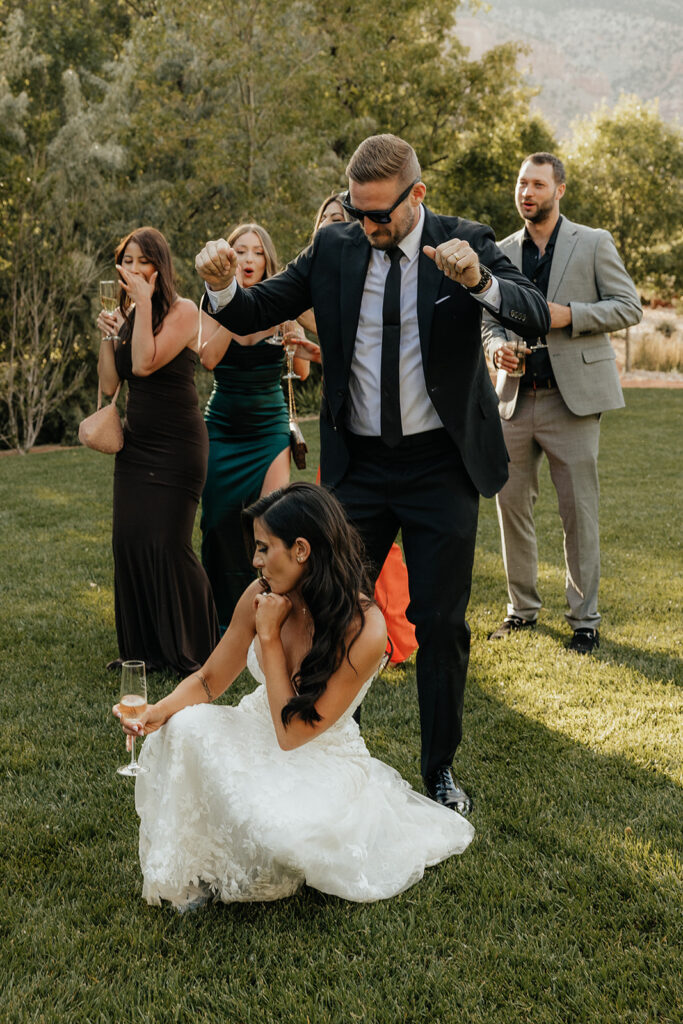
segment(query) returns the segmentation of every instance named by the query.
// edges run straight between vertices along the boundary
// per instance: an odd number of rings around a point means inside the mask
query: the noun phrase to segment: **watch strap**
[[[468,292],[475,295],[481,293],[488,285],[492,279],[491,271],[484,265],[480,264],[480,275],[481,273],[480,281],[474,286],[464,286]]]

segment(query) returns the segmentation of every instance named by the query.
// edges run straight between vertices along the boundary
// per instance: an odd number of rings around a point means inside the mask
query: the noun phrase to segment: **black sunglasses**
[[[345,211],[354,219],[361,221],[365,218],[367,218],[378,224],[388,224],[391,220],[391,215],[396,208],[406,199],[414,186],[421,180],[418,178],[413,181],[401,194],[390,208],[383,210],[360,210],[350,204],[350,193],[347,191],[341,199],[341,204]]]

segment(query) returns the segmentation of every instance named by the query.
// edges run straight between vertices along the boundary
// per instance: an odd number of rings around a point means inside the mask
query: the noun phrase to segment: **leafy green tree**
[[[280,252],[289,257],[307,241],[315,207],[331,188],[343,186],[345,164],[358,143],[368,134],[389,130],[405,136],[416,146],[433,193],[445,208],[462,193],[442,186],[459,155],[467,159],[474,143],[483,150],[489,137],[504,134],[507,124],[525,124],[527,96],[515,67],[515,47],[499,47],[479,61],[469,61],[453,32],[457,5],[443,0],[399,0],[389,7],[366,0],[351,0],[341,8],[320,0],[283,5],[272,0],[209,0],[201,6],[187,0],[159,1],[155,13],[139,21],[108,79],[108,89],[120,97],[120,107],[128,111],[120,140],[129,154],[127,215],[132,222],[151,221],[164,229],[173,243],[187,287],[191,287],[192,258],[199,243],[239,220],[258,218],[272,231]],[[468,213],[475,191],[473,187],[466,197]]]
[[[623,96],[611,111],[605,104],[588,117],[574,122],[572,136],[565,150],[568,186],[563,206],[572,219],[611,231],[619,251],[631,275],[640,287],[668,295],[679,293],[683,279],[683,131],[661,119],[656,102],[644,103],[634,96]]]
[[[8,20],[0,43],[0,61],[5,73],[0,80],[0,107],[5,111],[3,148],[0,158],[0,226],[5,244],[0,270],[0,435],[6,444],[25,452],[36,442],[47,417],[57,411],[64,415],[93,361],[88,342],[92,312],[91,298],[102,257],[96,241],[113,169],[122,158],[119,150],[96,143],[97,113],[90,111],[81,94],[79,78],[72,70],[63,72],[58,113],[47,106],[40,76],[49,74],[50,56],[40,51],[20,12],[15,11]],[[61,124],[48,141],[41,127],[47,117]]]
[[[438,208],[445,213],[450,212],[491,225],[499,240],[521,227],[521,223],[514,201],[515,184],[521,162],[529,153],[556,150],[557,145],[550,128],[542,118],[528,115],[525,94],[513,89],[513,100],[497,118],[488,123],[486,117],[473,119],[454,139],[452,151],[445,162],[441,176],[434,182]]]
[[[155,1],[134,3],[127,0],[71,0],[67,3],[58,3],[53,0],[0,0],[0,27],[7,27],[20,12],[24,23],[30,29],[36,50],[43,56],[45,67],[39,78],[43,97],[43,129],[49,130],[55,126],[54,118],[59,118],[58,103],[62,91],[61,76],[66,69],[75,70],[86,82],[90,74],[97,74],[105,62],[112,60],[129,33],[132,18],[143,13]],[[34,84],[32,72],[28,69],[26,84],[30,90]]]

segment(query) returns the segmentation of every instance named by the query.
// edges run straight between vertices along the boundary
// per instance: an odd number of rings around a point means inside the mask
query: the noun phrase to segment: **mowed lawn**
[[[126,755],[120,730],[110,714],[119,683],[103,667],[115,655],[110,528],[113,458],[82,449],[0,458],[0,715],[1,773],[0,1022],[17,1022],[228,1022],[232,1024],[398,1024],[575,1024],[672,1024],[681,1020],[682,770],[681,701],[681,419],[683,392],[628,391],[626,409],[603,417],[601,464],[602,644],[595,658],[582,658],[565,651],[562,543],[554,493],[544,469],[537,516],[544,608],[537,631],[494,644],[485,638],[505,612],[505,594],[494,502],[483,502],[470,615],[473,639],[463,743],[456,759],[458,776],[474,796],[475,841],[464,855],[430,870],[418,885],[389,902],[357,906],[307,889],[275,904],[213,905],[191,915],[147,906],[141,899],[133,784],[114,773]],[[363,732],[370,749],[419,787],[417,710],[413,664],[382,676],[365,701]],[[308,479],[317,466],[317,423],[304,424],[311,446]],[[172,682],[157,674],[150,677],[150,699],[158,699]],[[233,702],[253,684],[242,677],[223,699]]]

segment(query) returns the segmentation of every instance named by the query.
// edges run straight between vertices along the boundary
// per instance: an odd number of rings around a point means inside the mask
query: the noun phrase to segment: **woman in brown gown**
[[[123,448],[115,457],[113,539],[116,625],[120,658],[111,664],[112,669],[128,658],[144,660],[149,670],[168,668],[182,676],[200,667],[218,641],[218,625],[209,581],[192,548],[193,523],[206,476],[208,439],[194,383],[195,353],[198,311],[194,303],[176,294],[170,251],[164,236],[152,227],[140,228],[123,239],[116,251],[117,268],[121,282],[121,303],[115,314],[101,313],[97,323],[104,334],[97,368],[104,393],[113,393],[121,380],[129,382]],[[107,337],[117,330],[118,341]]]

